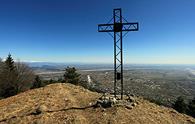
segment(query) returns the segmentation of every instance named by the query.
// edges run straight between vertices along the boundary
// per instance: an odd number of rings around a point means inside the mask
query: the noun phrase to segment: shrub
[[[174,104],[173,102],[173,108],[179,112],[182,113],[186,113],[187,109],[187,105],[184,100],[184,98],[180,96],[180,98],[179,96],[175,102]]]
[[[158,105],[162,105],[165,106],[165,104],[163,104],[163,100],[160,98],[146,98],[147,100]]]
[[[42,84],[42,82],[39,76],[37,75],[35,78],[32,86],[31,89],[38,88],[40,88]]]
[[[188,114],[192,116],[193,117],[195,117],[195,96],[194,99],[189,102],[188,107]]]

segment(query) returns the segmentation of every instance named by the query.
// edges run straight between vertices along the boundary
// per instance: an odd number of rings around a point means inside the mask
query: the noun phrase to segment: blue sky
[[[138,21],[140,25],[140,30],[137,32],[130,32],[124,39],[124,59],[125,63],[160,64],[195,64],[195,15],[195,0],[0,0],[0,57],[5,58],[9,52],[13,55],[13,57],[22,61],[36,61],[59,62],[71,62],[94,63],[113,63],[113,39],[107,33],[97,33],[97,24],[105,23],[112,18],[112,12],[114,8],[122,8],[124,17],[131,22]]]

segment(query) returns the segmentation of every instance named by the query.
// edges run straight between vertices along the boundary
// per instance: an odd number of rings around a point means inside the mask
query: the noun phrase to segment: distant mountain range
[[[34,69],[38,69],[51,70],[55,71],[53,70],[59,71],[64,70],[67,66],[74,67],[80,70],[98,70],[100,69],[109,70],[113,69],[113,64],[99,64],[79,63],[64,63],[46,62],[24,62],[28,65]],[[124,68],[125,70],[134,69],[184,69],[188,68],[195,69],[195,65],[182,65],[164,64],[124,64]]]
[[[25,62],[26,64],[35,69],[41,69],[56,70],[64,70],[67,66],[72,67],[74,67],[80,70],[98,69],[112,69],[113,67],[113,65],[111,64],[91,64],[75,63],[61,63],[45,62]]]

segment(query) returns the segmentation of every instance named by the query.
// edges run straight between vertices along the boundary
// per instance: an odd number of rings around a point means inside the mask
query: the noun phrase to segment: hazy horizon
[[[111,65],[115,62],[83,62],[79,61],[81,62],[77,61],[33,61],[29,60],[31,61],[26,60],[22,60],[18,58],[15,59],[13,56],[14,61],[17,62],[32,63],[46,63],[61,64],[95,64],[99,65],[106,64]],[[133,63],[133,62],[130,63],[124,62],[124,65],[195,65],[195,63],[159,63],[161,62],[157,63],[153,62],[149,63],[143,62],[144,63],[140,62],[135,63],[137,62]],[[0,57],[4,62],[6,58],[7,57],[1,58],[3,57]]]

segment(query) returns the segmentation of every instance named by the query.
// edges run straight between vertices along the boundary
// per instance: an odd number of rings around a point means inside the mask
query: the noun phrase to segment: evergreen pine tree
[[[5,61],[6,68],[10,71],[14,71],[15,69],[14,61],[10,53],[9,52],[8,56]]]
[[[49,82],[49,84],[51,84],[55,82],[53,79],[50,79]]]
[[[40,88],[42,83],[42,82],[39,76],[38,75],[35,77],[35,81],[33,83],[32,89],[36,88]]]
[[[76,71],[76,68],[72,67],[73,68],[68,67],[65,69],[65,73],[64,76],[65,82],[75,84],[77,85],[79,83],[80,79],[80,73],[79,75]]]
[[[1,75],[4,65],[2,58],[0,58],[0,73]]]
[[[7,97],[12,96],[18,93],[17,80],[16,81],[18,74],[17,76],[17,71],[15,65],[14,66],[14,61],[11,55],[12,54],[8,54],[8,56],[5,61],[4,64],[1,74],[0,75],[2,76],[0,76],[2,80],[1,86],[3,90],[1,92],[1,96],[3,97]]]

